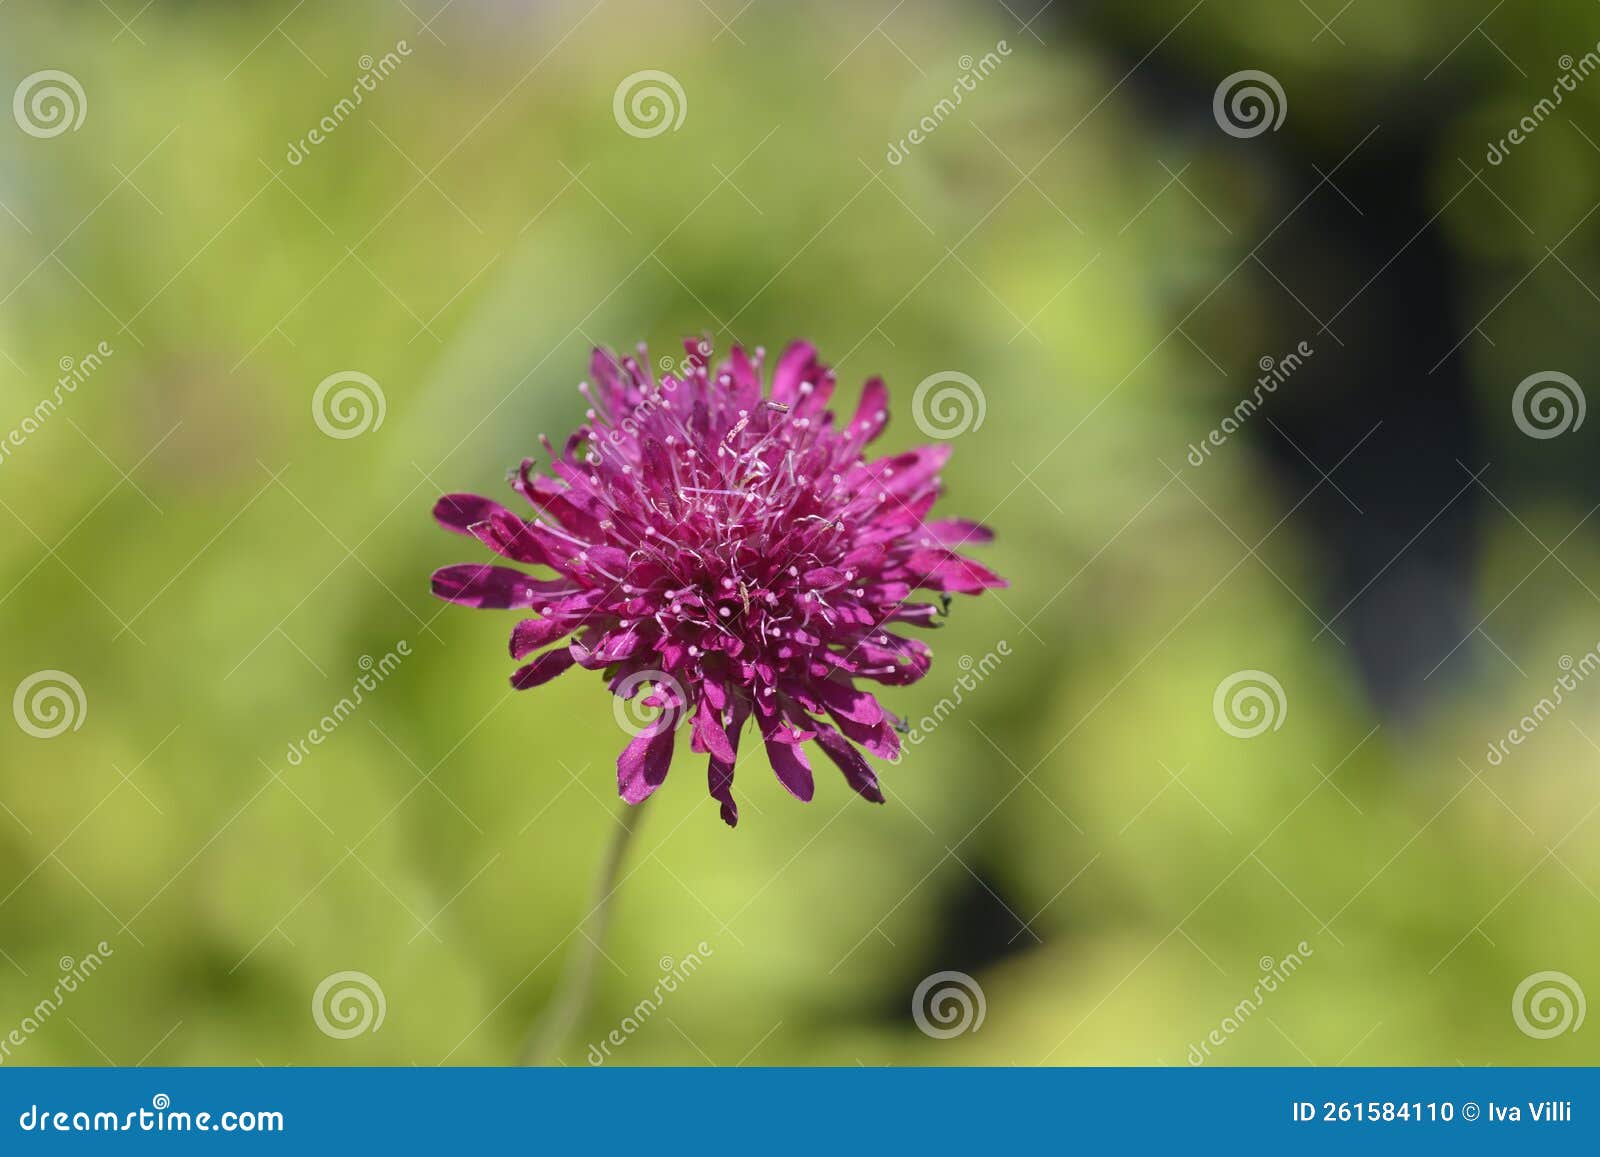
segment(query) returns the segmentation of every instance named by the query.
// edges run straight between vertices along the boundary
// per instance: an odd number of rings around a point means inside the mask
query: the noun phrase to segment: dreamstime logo
[[[686,351],[683,357],[675,359],[669,355],[662,355],[657,362],[658,369],[663,376],[669,375],[684,381],[699,368],[705,366],[714,351],[710,340],[702,337],[695,342],[692,352]]]
[[[54,138],[69,130],[76,131],[84,122],[87,112],[87,98],[81,85],[75,77],[63,71],[48,68],[25,77],[16,88],[13,100],[13,114],[17,124],[28,135],[42,139]]]
[[[661,957],[658,963],[660,974],[652,992],[639,1001],[621,1021],[598,1044],[590,1043],[586,1058],[591,1066],[599,1066],[611,1057],[612,1050],[625,1044],[665,1002],[665,997],[673,993],[695,973],[713,953],[712,947],[705,941],[700,941],[695,948],[678,960],[669,955]]]
[[[342,440],[354,438],[381,427],[386,414],[386,400],[383,390],[373,378],[359,371],[347,370],[330,375],[317,386],[312,399],[312,415],[317,426],[327,436]]]
[[[291,766],[299,766],[309,757],[311,747],[321,746],[364,703],[367,695],[376,691],[381,684],[396,671],[402,659],[412,654],[409,641],[401,638],[393,648],[376,661],[369,655],[362,655],[356,663],[362,673],[352,685],[349,695],[341,697],[327,713],[303,737],[288,744],[286,759]]]
[[[13,716],[21,729],[35,738],[50,739],[70,730],[80,730],[87,715],[87,703],[84,691],[78,680],[65,671],[48,669],[36,672],[24,679],[17,687],[13,699]]]
[[[311,1008],[314,1022],[325,1035],[337,1039],[347,1039],[380,1029],[386,1013],[386,1000],[380,985],[373,977],[363,972],[350,970],[332,973],[318,985],[312,997]]]
[[[1565,94],[1574,93],[1583,81],[1600,69],[1600,43],[1576,60],[1571,54],[1564,54],[1556,61],[1562,73],[1550,90],[1550,97],[1543,97],[1498,141],[1492,141],[1487,145],[1486,159],[1490,165],[1498,166],[1506,159],[1513,147],[1525,142],[1563,102]]]
[[[1236,403],[1230,414],[1201,441],[1189,445],[1186,458],[1194,468],[1203,465],[1214,447],[1220,447],[1261,407],[1267,396],[1271,395],[1295,373],[1314,353],[1314,348],[1306,341],[1302,340],[1289,352],[1276,359],[1269,355],[1262,355],[1257,364],[1261,373],[1250,395],[1242,398]]]
[[[108,342],[101,341],[92,350],[76,359],[70,356],[62,356],[57,363],[61,373],[51,394],[42,397],[14,428],[0,437],[0,466],[7,461],[15,449],[23,446],[64,404],[104,363],[115,352]]]
[[[101,940],[96,947],[77,959],[69,955],[63,955],[57,962],[59,976],[52,990],[44,995],[13,1029],[0,1038],[0,1064],[12,1059],[11,1050],[22,1046],[62,1007],[68,995],[74,993],[94,975],[114,952],[108,942]]]
[[[676,78],[665,71],[647,69],[630,74],[621,81],[614,93],[613,110],[616,123],[629,135],[639,138],[652,138],[668,131],[676,131],[683,123],[687,110],[686,94]]]
[[[1550,694],[1542,697],[1506,733],[1505,738],[1490,741],[1486,751],[1487,763],[1498,767],[1510,755],[1509,748],[1521,746],[1565,702],[1567,693],[1575,692],[1583,681],[1600,668],[1600,643],[1574,661],[1570,655],[1562,655],[1557,663],[1562,673],[1552,686]]]
[[[898,763],[905,753],[904,748],[920,745],[962,705],[968,693],[975,692],[1012,652],[1008,640],[998,640],[995,650],[986,653],[978,660],[967,654],[962,655],[956,664],[962,672],[949,694],[938,701],[931,710],[908,728],[903,747],[890,758],[889,762]]]
[[[892,167],[901,164],[915,147],[929,138],[963,101],[965,94],[975,91],[979,81],[988,77],[1012,52],[1006,40],[999,40],[991,51],[976,59],[970,54],[963,54],[957,61],[961,74],[951,86],[950,97],[941,97],[923,117],[898,141],[891,141],[886,152],[886,160]]]
[[[1287,700],[1282,685],[1270,673],[1255,669],[1244,669],[1227,676],[1217,686],[1213,700],[1213,713],[1217,723],[1226,733],[1237,738],[1248,739],[1259,736],[1269,729],[1276,731],[1281,728],[1287,714]]]
[[[670,712],[676,717],[669,724],[674,728],[682,724],[688,713],[684,708],[689,700],[683,684],[673,676],[660,670],[649,669],[631,673],[621,679],[613,689],[615,697],[613,703],[614,717],[621,730],[636,737],[657,732],[664,715]],[[639,695],[640,688],[646,683],[653,684],[649,694]],[[659,708],[657,714],[647,714],[643,708]]]
[[[597,466],[604,460],[603,444],[618,448],[627,448],[630,439],[636,439],[642,425],[659,409],[670,407],[670,395],[699,368],[704,366],[713,351],[708,339],[702,338],[696,342],[692,353],[687,351],[679,360],[663,354],[658,360],[657,365],[661,375],[660,383],[653,388],[642,386],[640,400],[621,420],[601,434],[594,432],[586,453],[586,461]],[[579,389],[588,398],[589,385],[586,381]],[[691,488],[685,488],[685,492],[692,492]]]
[[[1512,1017],[1518,1028],[1527,1036],[1538,1039],[1546,1039],[1581,1029],[1586,1011],[1584,992],[1575,978],[1560,971],[1548,970],[1532,973],[1518,985],[1512,997]]]
[[[298,141],[289,142],[285,157],[291,165],[298,166],[308,157],[312,149],[327,140],[355,111],[363,103],[365,95],[375,91],[379,82],[391,75],[413,51],[406,40],[400,39],[394,49],[375,59],[371,54],[362,54],[357,63],[362,73],[351,87],[350,97],[341,97],[323,117]]]
[[[980,1029],[986,1014],[986,1001],[981,987],[973,977],[961,971],[941,971],[926,977],[917,987],[912,998],[912,1016],[917,1026],[925,1035],[937,1039],[947,1039]]]
[[[1260,974],[1252,989],[1228,1011],[1219,1023],[1198,1042],[1190,1045],[1185,1058],[1191,1066],[1200,1066],[1212,1057],[1213,1052],[1227,1043],[1265,1003],[1266,996],[1273,994],[1291,978],[1315,952],[1308,941],[1303,940],[1281,958],[1264,955],[1257,962]]]
[[[1583,390],[1571,376],[1558,371],[1540,371],[1528,376],[1517,386],[1512,399],[1512,416],[1517,427],[1527,436],[1542,440],[1554,438],[1582,426],[1586,412],[1586,400]]]
[[[941,440],[952,439],[968,431],[980,429],[986,416],[986,396],[976,380],[963,372],[948,370],[932,374],[921,381],[914,391],[912,402],[913,418],[917,426],[926,436]]]
[[[1246,69],[1234,73],[1224,79],[1215,90],[1213,105],[1214,118],[1225,133],[1241,139],[1252,138],[1270,130],[1276,131],[1282,124],[1287,112],[1287,98],[1277,79],[1262,70]]]

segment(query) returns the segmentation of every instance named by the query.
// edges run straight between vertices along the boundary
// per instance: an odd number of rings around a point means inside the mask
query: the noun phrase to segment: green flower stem
[[[568,1036],[587,1010],[593,986],[594,972],[609,921],[611,902],[618,889],[621,865],[638,826],[643,803],[634,806],[624,805],[618,822],[619,826],[608,847],[597,885],[593,906],[579,928],[580,943],[575,945],[553,996],[530,1035],[522,1056],[522,1065],[545,1066],[555,1062]]]

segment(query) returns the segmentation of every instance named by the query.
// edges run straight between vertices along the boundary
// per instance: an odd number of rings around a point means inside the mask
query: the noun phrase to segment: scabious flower
[[[510,676],[514,689],[534,688],[575,666],[603,671],[614,694],[659,710],[623,750],[618,761],[619,794],[631,805],[646,799],[668,775],[679,724],[691,720],[690,749],[709,756],[708,787],[730,827],[739,817],[731,786],[741,733],[752,716],[779,782],[802,802],[813,798],[813,776],[802,744],[813,740],[863,798],[884,802],[877,776],[860,752],[897,759],[901,723],[855,682],[908,685],[928,673],[932,652],[899,628],[937,626],[953,592],[975,594],[1006,582],[955,549],[993,538],[985,527],[963,520],[928,521],[950,448],[940,445],[868,461],[862,453],[887,424],[887,391],[881,379],[868,381],[855,416],[842,428],[825,408],[837,380],[808,343],[792,343],[778,360],[764,395],[762,349],[750,356],[737,346],[713,371],[705,342],[687,342],[687,358],[656,381],[643,346],[637,359],[596,349],[583,393],[592,408],[559,454],[543,437],[552,475],[537,474],[528,458],[509,482],[538,512],[530,522],[484,496],[449,493],[433,511],[444,528],[474,537],[505,559],[554,571],[551,579],[498,565],[450,565],[432,575],[435,595],[469,607],[532,609],[539,616],[518,622],[509,639],[512,659],[533,658]],[[939,603],[910,600],[917,589],[939,592]]]

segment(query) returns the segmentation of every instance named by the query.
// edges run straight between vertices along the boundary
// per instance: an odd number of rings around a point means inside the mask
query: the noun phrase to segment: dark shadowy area
[[[1405,720],[1462,674],[1475,651],[1462,638],[1472,631],[1467,584],[1482,496],[1472,477],[1484,465],[1473,427],[1474,402],[1460,345],[1472,323],[1461,308],[1461,262],[1434,224],[1438,211],[1431,181],[1451,105],[1440,97],[1444,79],[1425,88],[1392,88],[1383,95],[1382,123],[1344,136],[1329,133],[1327,119],[1290,115],[1277,130],[1236,143],[1241,162],[1268,171],[1278,199],[1264,211],[1269,228],[1254,249],[1240,244],[1241,278],[1251,279],[1263,346],[1229,368],[1239,396],[1249,394],[1261,372],[1260,358],[1278,359],[1304,342],[1314,351],[1273,394],[1241,436],[1272,465],[1293,530],[1313,543],[1322,573],[1311,588],[1323,626],[1352,648],[1377,710],[1394,722]],[[1120,5],[1085,5],[1048,13],[1059,36],[1090,37],[1107,57],[1133,72],[1125,82],[1143,107],[1158,117],[1176,109],[1200,131],[1213,131],[1211,96],[1225,69],[1200,69],[1194,57],[1175,51],[1151,53],[1145,24]]]

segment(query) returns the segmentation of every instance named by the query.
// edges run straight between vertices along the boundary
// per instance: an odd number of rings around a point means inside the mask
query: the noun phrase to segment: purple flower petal
[[[542,585],[520,571],[487,564],[459,564],[442,568],[432,575],[432,591],[438,597],[467,606],[482,608],[524,608],[533,606]]]
[[[696,750],[709,753],[721,760],[731,763],[735,758],[735,752],[721,721],[720,712],[713,708],[708,698],[703,698],[693,718],[693,738]]]
[[[540,619],[528,619],[520,621],[513,630],[509,646],[511,657],[519,660],[533,651],[571,633],[576,625],[570,620],[559,618],[548,617]]]
[[[472,524],[485,521],[497,512],[508,513],[501,504],[490,499],[469,493],[454,493],[442,496],[435,505],[432,513],[441,526],[458,534],[469,535]]]
[[[511,686],[517,690],[524,690],[539,686],[569,669],[575,663],[569,648],[559,648],[544,653],[531,662],[518,669],[511,677]]]
[[[840,769],[851,788],[868,800],[880,804],[885,802],[877,777],[860,753],[839,732],[820,724],[816,738],[818,745]]]
[[[869,726],[879,723],[884,717],[884,710],[871,693],[831,680],[819,680],[810,685],[812,690],[827,707],[829,711],[858,723]]]
[[[621,753],[618,760],[618,782],[620,795],[628,804],[639,804],[663,783],[672,762],[675,734],[671,713],[659,717],[648,730],[636,736]]]
[[[723,761],[712,755],[708,763],[708,793],[720,803],[719,813],[724,822],[730,827],[736,827],[738,820],[738,806],[732,795],[735,763],[731,761]]]
[[[546,554],[529,525],[522,519],[500,507],[483,520],[473,524],[468,528],[469,532],[491,550],[503,557],[522,563],[548,565]]]
[[[713,754],[708,761],[708,786],[710,795],[719,801],[721,818],[730,827],[736,826],[739,812],[732,791],[738,744],[746,713],[741,710],[735,712],[728,731],[728,756],[725,760]]]
[[[878,438],[888,423],[888,391],[882,379],[874,377],[866,383],[858,408],[846,431],[850,445],[856,453]]]
[[[950,519],[926,523],[925,529],[935,543],[953,550],[969,545],[978,545],[990,543],[994,538],[993,531],[979,523],[963,519]]]
[[[826,371],[817,363],[815,347],[810,342],[796,341],[789,346],[780,357],[773,371],[771,393],[771,400],[777,404],[792,406],[800,399],[802,382],[814,382]]]
[[[781,783],[790,793],[803,802],[810,802],[814,793],[814,785],[810,767],[801,747],[789,725],[775,715],[768,715],[757,711],[757,717],[768,756],[774,771]]]

